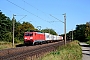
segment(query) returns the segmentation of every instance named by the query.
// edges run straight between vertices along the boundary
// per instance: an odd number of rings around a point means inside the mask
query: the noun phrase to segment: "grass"
[[[12,47],[12,43],[8,42],[0,41],[0,50],[10,48]]]
[[[11,48],[12,48],[12,43],[10,42],[0,41],[0,50]],[[16,46],[17,45],[23,43],[21,42],[19,43],[15,43],[14,49]]]
[[[81,48],[78,43],[80,42],[76,41],[73,41],[75,42],[72,42],[68,44],[65,46],[60,47],[56,50],[58,51],[52,52],[50,53],[43,57],[44,58],[38,59],[41,60],[82,60],[82,52]]]

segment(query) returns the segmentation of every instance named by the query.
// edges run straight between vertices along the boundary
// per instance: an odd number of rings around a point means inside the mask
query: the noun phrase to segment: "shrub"
[[[85,43],[88,43],[90,46],[90,40]]]
[[[21,41],[19,39],[15,38],[14,41],[16,43],[20,43]]]

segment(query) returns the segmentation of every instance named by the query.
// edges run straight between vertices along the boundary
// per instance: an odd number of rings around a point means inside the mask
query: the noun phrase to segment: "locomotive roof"
[[[42,33],[40,32],[24,32],[27,33]]]

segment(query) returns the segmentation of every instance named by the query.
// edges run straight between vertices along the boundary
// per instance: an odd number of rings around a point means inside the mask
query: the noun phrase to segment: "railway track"
[[[35,59],[40,57],[49,52],[54,51],[55,51],[58,46],[62,46],[64,43],[64,41],[59,41],[59,42],[47,44],[39,45],[35,46],[21,47],[9,49],[3,50],[0,51],[0,60],[27,60],[28,57],[29,59],[30,60],[35,60]],[[68,40],[67,43],[69,42]]]

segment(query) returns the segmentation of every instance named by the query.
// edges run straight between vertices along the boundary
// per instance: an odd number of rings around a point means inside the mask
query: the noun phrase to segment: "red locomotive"
[[[36,32],[25,32],[24,35],[24,43],[26,44],[30,44],[35,45],[33,44],[38,43],[42,44],[43,42],[47,42],[56,41],[63,40],[63,37],[62,36],[52,35],[48,33],[44,33]]]

